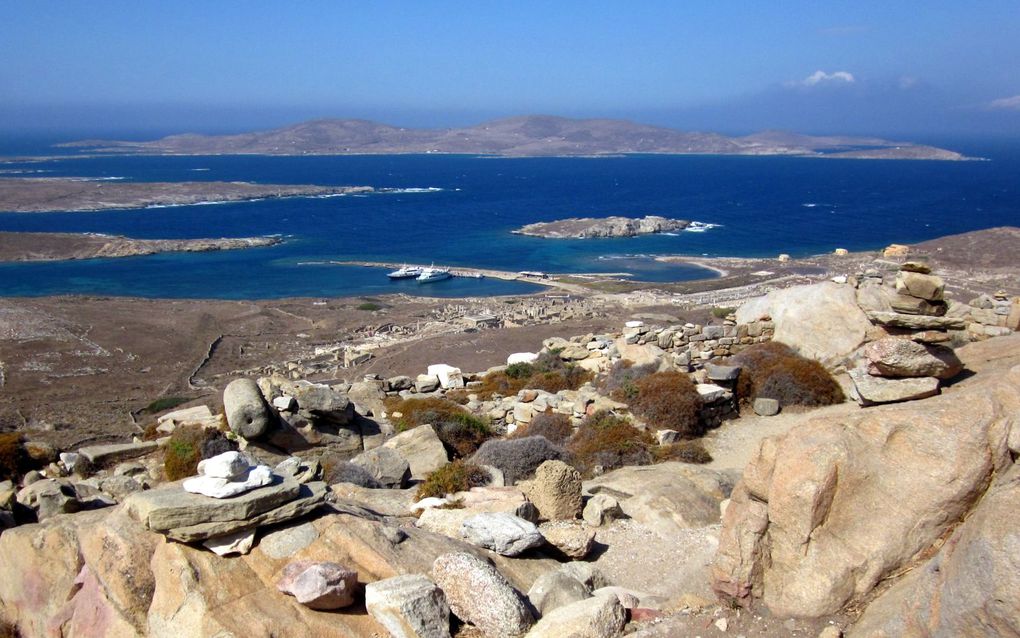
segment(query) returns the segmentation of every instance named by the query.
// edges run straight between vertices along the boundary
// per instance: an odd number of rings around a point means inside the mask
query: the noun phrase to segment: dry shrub
[[[527,378],[517,378],[509,376],[507,372],[503,371],[497,371],[485,375],[481,381],[481,385],[475,390],[481,400],[488,400],[495,396],[512,396],[517,394],[520,390],[524,388]],[[528,365],[526,364],[514,364],[517,365]]]
[[[492,430],[486,421],[469,413],[459,405],[441,398],[430,397],[419,399],[414,398],[386,403],[388,413],[400,412],[401,416],[396,419],[395,425],[398,433],[425,424],[431,424],[452,458],[461,458],[469,456],[476,451],[481,444],[493,436]]]
[[[620,360],[615,362],[606,375],[601,384],[601,389],[603,393],[618,401],[628,403],[636,397],[638,392],[636,384],[638,380],[656,372],[657,368],[655,364],[634,365],[630,360]]]
[[[514,396],[523,389],[534,389],[554,393],[564,390],[575,390],[592,378],[592,374],[577,366],[564,363],[556,354],[542,353],[534,363],[518,363],[510,365],[503,371],[494,372],[486,375],[477,391],[480,398],[487,400],[495,396]]]
[[[532,436],[542,436],[551,442],[560,445],[564,444],[573,433],[573,428],[570,419],[567,415],[553,412],[548,410],[534,416],[529,424],[519,427],[510,438],[522,438]]]
[[[751,402],[757,398],[772,398],[778,400],[781,406],[799,405],[812,407],[842,403],[845,399],[842,389],[829,372],[818,362],[801,356],[784,344],[776,342],[767,342],[749,347],[730,359],[730,364],[742,366],[737,385],[737,393],[742,401]]]
[[[491,477],[485,470],[473,463],[458,459],[446,464],[429,474],[427,478],[419,485],[416,496],[418,500],[429,497],[443,497],[449,494],[470,489],[472,487],[480,487],[488,484]]]
[[[471,458],[472,463],[492,466],[502,471],[508,484],[514,484],[518,481],[530,477],[541,464],[548,460],[562,460],[567,456],[564,449],[552,443],[543,436],[530,436],[522,438],[486,441]]]
[[[204,427],[200,425],[181,425],[174,430],[164,450],[164,473],[167,479],[173,481],[195,475],[199,461],[225,452],[238,449],[236,443],[228,439],[221,431]]]
[[[4,619],[0,619],[0,638],[20,638],[21,634],[15,625]]]
[[[571,456],[572,463],[578,470],[587,475],[592,475],[599,466],[605,471],[628,465],[647,465],[653,461],[651,450],[657,444],[650,434],[638,429],[625,419],[606,411],[599,411],[584,420],[578,430],[567,443],[567,450]]]
[[[654,459],[656,463],[671,461],[677,461],[695,464],[702,464],[711,462],[713,458],[704,446],[702,440],[696,439],[656,447],[653,451]]]
[[[674,371],[654,373],[639,379],[634,384],[638,395],[629,402],[630,410],[656,430],[667,429],[675,430],[685,437],[698,436],[702,431],[699,415],[703,403],[695,385],[686,374]]]
[[[22,435],[18,433],[0,433],[0,480],[8,480],[16,481],[31,468],[30,458],[24,448]]]

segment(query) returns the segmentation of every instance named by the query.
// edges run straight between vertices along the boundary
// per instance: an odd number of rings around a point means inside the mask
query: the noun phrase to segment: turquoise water
[[[74,158],[0,165],[3,171],[41,171],[22,174],[155,181],[250,181],[263,183],[355,185],[417,190],[320,199],[308,198],[97,213],[0,214],[0,231],[100,232],[142,238],[234,237],[279,234],[287,239],[280,246],[247,250],[54,263],[0,265],[0,295],[88,294],[202,298],[271,298],[291,296],[373,295],[394,292],[448,296],[524,293],[536,287],[515,282],[457,278],[427,285],[387,281],[384,270],[329,264],[339,260],[387,261],[549,272],[628,272],[641,281],[680,281],[712,275],[702,269],[653,261],[649,256],[664,254],[727,256],[808,255],[842,247],[854,250],[913,242],[959,232],[1020,222],[1020,154],[999,148],[988,162],[867,161],[707,156],[636,156],[596,159],[564,158],[503,159],[457,156],[266,157],[262,156]],[[512,235],[509,231],[523,224],[567,217],[648,214],[689,219],[720,225],[706,232],[603,240],[550,240]]]

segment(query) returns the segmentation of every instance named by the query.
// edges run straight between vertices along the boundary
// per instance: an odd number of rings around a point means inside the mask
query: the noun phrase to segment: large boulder
[[[512,514],[504,512],[495,513],[479,513],[466,518],[461,525],[461,536],[474,545],[488,549],[505,556],[516,556],[529,549],[540,546],[544,543],[544,537],[533,523]]]
[[[537,509],[541,518],[549,520],[571,520],[580,517],[583,508],[582,493],[582,483],[579,471],[562,461],[550,460],[542,463],[537,469],[533,480],[522,482],[521,487],[524,493]]]
[[[352,463],[361,467],[368,471],[379,484],[385,487],[398,488],[405,488],[411,478],[411,472],[409,463],[403,456],[393,449],[388,447],[378,447],[362,453],[351,460]]]
[[[223,395],[224,411],[229,426],[234,433],[247,439],[257,439],[266,433],[274,421],[273,415],[262,394],[256,381],[246,378],[234,380],[227,385]]]
[[[1020,635],[1020,601],[1015,594],[1020,588],[1020,554],[1016,550],[1017,535],[1020,528],[1020,510],[1016,506],[1020,493],[1020,469],[1014,465],[982,500],[974,512],[952,535],[933,558],[910,572],[871,604],[849,634],[850,638],[884,638],[888,636],[915,638],[934,636],[981,636],[989,638]]]
[[[432,569],[432,577],[446,595],[452,611],[458,618],[479,628],[485,636],[493,638],[523,636],[534,623],[534,617],[522,601],[520,596],[501,573],[489,563],[473,555],[465,553],[451,553],[437,557]]]
[[[365,588],[366,607],[369,614],[386,628],[392,638],[450,638],[450,610],[444,593],[424,574],[397,576],[367,584]]]
[[[528,638],[614,638],[621,635],[627,620],[626,610],[617,596],[596,596],[559,607],[542,617],[528,634]]]
[[[564,570],[557,569],[546,573],[539,577],[528,591],[527,596],[531,604],[541,616],[545,616],[556,608],[589,598],[592,594],[592,588]]]
[[[357,573],[337,563],[328,561],[304,561],[292,562],[285,567],[277,587],[281,592],[295,597],[299,603],[316,610],[331,610],[350,606],[354,601],[354,591],[357,586]]]
[[[432,472],[449,462],[446,450],[435,431],[431,425],[421,425],[397,434],[384,443],[383,447],[395,450],[401,456],[406,459],[410,467],[411,478],[415,480],[423,480]]]
[[[863,406],[910,401],[935,396],[939,391],[939,379],[932,377],[897,378],[886,378],[873,376],[860,369],[852,369],[849,374],[853,384],[853,396]]]
[[[736,317],[739,324],[752,323],[770,316],[775,325],[773,339],[790,346],[803,356],[819,361],[828,367],[838,366],[865,341],[872,326],[866,314],[858,305],[854,288],[830,282],[795,287],[771,292],[766,296],[746,303],[737,310]]]
[[[876,376],[895,377],[935,377],[941,379],[951,379],[962,371],[963,365],[952,349],[944,346],[923,344],[906,338],[888,337],[867,344],[861,350],[861,355],[866,363],[868,373]]]
[[[820,616],[864,600],[877,584],[920,557],[965,517],[993,481],[1012,465],[1012,455],[1020,451],[1020,431],[1016,430],[1020,401],[1020,366],[1008,372],[920,403],[884,406],[834,419],[828,416],[810,420],[779,437],[765,439],[738,483],[724,516],[719,548],[713,568],[714,588],[722,595],[739,603],[760,597],[773,613],[783,616]]]

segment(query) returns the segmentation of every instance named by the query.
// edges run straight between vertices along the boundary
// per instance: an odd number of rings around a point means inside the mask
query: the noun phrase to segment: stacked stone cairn
[[[953,378],[962,371],[963,366],[948,344],[952,338],[951,330],[961,330],[966,326],[963,319],[946,315],[949,307],[944,298],[944,283],[924,262],[908,261],[900,265],[895,281],[895,294],[881,288],[881,276],[865,277],[859,286],[865,300],[870,299],[881,308],[883,296],[888,301],[888,309],[870,310],[867,315],[875,323],[882,326],[888,335],[864,345],[854,356],[855,366],[849,373],[853,383],[853,397],[863,406],[925,398],[939,393],[940,382]]]

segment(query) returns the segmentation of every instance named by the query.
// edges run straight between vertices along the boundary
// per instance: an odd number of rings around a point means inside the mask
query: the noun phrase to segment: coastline
[[[45,233],[0,231],[0,263],[26,263],[68,261],[103,258],[118,258],[150,255],[175,252],[208,252],[226,250],[238,250],[274,246],[284,242],[282,237],[211,238],[193,239],[135,239],[122,236],[91,233]]]

